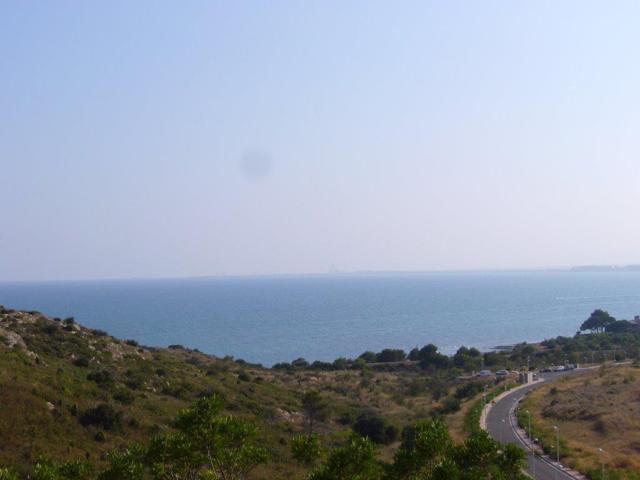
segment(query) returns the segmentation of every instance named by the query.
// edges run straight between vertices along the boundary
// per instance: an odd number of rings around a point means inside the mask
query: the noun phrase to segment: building
[[[534,380],[534,374],[533,372],[529,372],[523,371],[524,372],[519,372],[518,377],[518,382],[521,384],[525,384],[532,383]]]

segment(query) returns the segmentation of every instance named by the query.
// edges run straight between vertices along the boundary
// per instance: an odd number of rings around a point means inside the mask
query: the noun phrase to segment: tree
[[[463,346],[458,349],[458,350],[453,357],[453,365],[466,371],[470,371],[474,370],[479,369],[481,363],[480,358],[481,353],[477,349],[473,348],[469,349]]]
[[[592,332],[601,332],[605,331],[606,326],[616,321],[617,320],[607,312],[600,309],[597,309],[593,311],[588,319],[584,321],[580,328],[581,331],[588,330]]]
[[[375,352],[369,351],[367,351],[363,353],[357,358],[363,359],[366,363],[373,363],[377,361],[377,356]]]
[[[610,323],[605,326],[605,332],[610,333],[623,333],[629,331],[633,326],[629,321],[625,320],[617,320],[611,323]]]
[[[377,356],[376,361],[383,363],[395,362],[404,361],[406,358],[406,352],[401,349],[383,349]]]
[[[294,459],[300,463],[308,467],[313,465],[323,455],[324,451],[317,434],[312,434],[308,435],[297,435],[293,437],[291,444],[291,450]]]
[[[481,478],[516,480],[523,480],[527,478],[521,471],[525,464],[525,456],[523,451],[514,445],[502,445],[491,438],[486,431],[481,431],[471,435],[463,444],[455,447],[452,454],[454,461],[463,473],[459,478],[463,480]]]
[[[353,435],[346,445],[333,449],[327,461],[312,473],[308,478],[310,480],[377,480],[381,478],[382,473],[382,469],[375,457],[375,445],[368,439],[363,438],[357,435]]]
[[[501,466],[502,472],[506,475],[507,479],[518,479],[522,476],[521,472],[525,464],[525,455],[523,450],[512,444],[504,444],[502,450],[502,454],[499,460],[499,465]]]
[[[74,460],[61,463],[58,463],[46,457],[41,457],[37,462],[33,472],[33,480],[84,480],[89,477],[92,471],[91,465],[86,462],[78,460]]]
[[[428,478],[441,463],[452,447],[452,442],[446,425],[439,419],[420,422],[407,432],[400,448],[394,458],[394,463],[391,469],[391,478],[395,480],[419,478]]]
[[[222,402],[216,394],[201,399],[192,407],[179,413],[176,423],[178,433],[170,434],[156,445],[156,452],[164,465],[190,471],[194,468],[200,471],[200,476],[230,480],[242,480],[257,465],[267,461],[267,451],[257,444],[257,428],[250,422],[231,416],[221,416]]]
[[[449,357],[445,355],[439,353],[437,347],[432,344],[428,344],[423,347],[419,352],[418,356],[420,361],[421,368],[425,369],[440,368],[444,368],[448,367],[449,363]]]
[[[98,476],[99,480],[142,480],[144,477],[144,458],[146,453],[144,448],[141,444],[135,443],[124,449],[113,451],[107,454],[107,459],[109,463],[109,467]]]
[[[300,357],[291,362],[291,365],[295,368],[305,368],[309,367],[309,363],[304,358]]]
[[[354,431],[363,437],[367,437],[375,443],[378,444],[388,444],[393,442],[398,437],[398,431],[396,427],[387,423],[384,418],[381,417],[373,412],[368,411],[362,413],[358,418],[352,427]]]
[[[313,429],[316,422],[324,420],[326,418],[328,407],[326,402],[318,391],[308,391],[303,395],[302,402],[302,408],[308,428],[308,432],[309,434],[313,433]]]
[[[409,353],[407,358],[412,361],[418,361],[419,359],[419,354],[420,350],[416,347],[414,347]]]

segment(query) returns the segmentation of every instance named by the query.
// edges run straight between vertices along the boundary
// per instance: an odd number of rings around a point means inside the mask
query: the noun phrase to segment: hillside
[[[332,363],[295,360],[266,368],[228,357],[220,358],[178,345],[162,348],[142,346],[133,341],[115,338],[102,331],[83,327],[71,319],[50,318],[39,312],[16,311],[0,307],[0,439],[0,467],[12,467],[25,478],[43,455],[56,461],[83,459],[100,469],[107,465],[108,453],[139,441],[142,445],[176,431],[176,416],[202,398],[222,398],[223,413],[256,425],[260,444],[266,450],[268,462],[253,469],[246,478],[253,480],[278,478],[307,479],[310,465],[301,465],[291,452],[297,434],[315,432],[325,452],[344,447],[354,431],[375,443],[375,460],[390,466],[421,420],[443,418],[454,442],[479,441],[468,436],[477,430],[477,410],[484,387],[502,388],[500,381],[468,375],[482,367],[516,369],[588,358],[597,361],[638,357],[639,330],[553,338],[536,345],[523,343],[497,352],[483,352],[462,346],[452,357],[440,354],[432,344],[408,353],[395,349],[363,353],[357,360],[338,359]],[[620,419],[603,424],[606,431],[614,429]],[[617,458],[611,461],[624,469],[624,461]]]
[[[270,455],[270,462],[252,473],[252,478],[303,478],[304,472],[291,459],[290,442],[292,435],[306,429],[302,400],[304,392],[319,391],[326,408],[314,427],[327,445],[338,444],[348,437],[354,422],[363,414],[381,418],[391,433],[379,455],[388,460],[398,443],[400,431],[406,426],[430,415],[442,404],[428,387],[431,375],[418,371],[374,371],[369,369],[334,371],[288,371],[264,368],[228,358],[221,359],[179,346],[152,348],[113,338],[104,332],[83,327],[71,319],[50,318],[38,312],[24,312],[0,308],[0,439],[0,465],[13,467],[24,472],[43,454],[58,460],[81,458],[100,464],[104,462],[106,452],[132,441],[143,441],[159,433],[171,430],[176,413],[205,395],[216,393],[225,399],[226,412],[255,421]]]
[[[602,461],[606,464],[607,478],[637,479],[640,468],[640,399],[638,395],[640,384],[640,369],[638,365],[602,366],[589,372],[574,376],[567,376],[533,391],[521,404],[520,422],[526,426],[527,418],[523,411],[531,411],[534,435],[539,439],[549,453],[556,441],[553,425],[559,426],[563,462],[579,471],[589,473],[591,478],[600,478]]]

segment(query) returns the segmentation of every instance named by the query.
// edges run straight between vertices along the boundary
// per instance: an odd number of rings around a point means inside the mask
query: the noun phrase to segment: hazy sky
[[[331,270],[417,270],[531,267],[640,262],[640,1],[603,1],[335,1],[26,2],[17,0],[0,3],[0,280],[323,272]]]

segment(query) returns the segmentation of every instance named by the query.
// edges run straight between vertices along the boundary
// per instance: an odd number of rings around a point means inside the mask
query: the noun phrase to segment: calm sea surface
[[[572,335],[593,309],[602,307],[618,318],[630,318],[640,313],[640,272],[510,272],[503,273],[374,274],[280,277],[28,283],[0,283],[0,304],[13,308],[39,310],[51,316],[73,316],[84,325],[105,330],[118,337],[138,340],[142,344],[157,346],[180,344],[218,355],[229,355],[268,365],[302,356],[310,360],[332,360],[339,356],[354,357],[365,351],[392,347],[408,349],[434,342],[444,352],[451,353],[462,345],[488,349],[496,345],[539,340],[558,335]]]

